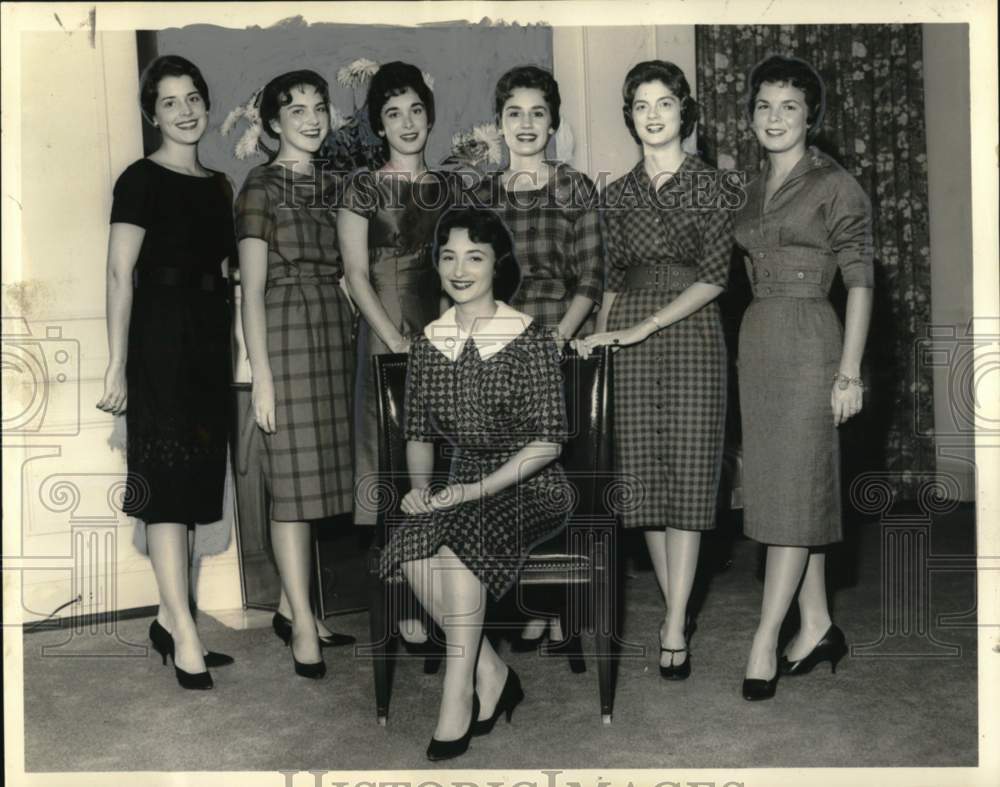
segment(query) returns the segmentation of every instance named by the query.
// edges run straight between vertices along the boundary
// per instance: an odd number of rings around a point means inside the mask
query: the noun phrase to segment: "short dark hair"
[[[622,90],[623,100],[623,112],[625,124],[636,143],[642,144],[636,131],[632,115],[632,105],[637,91],[640,85],[656,81],[663,83],[681,102],[681,126],[680,133],[682,141],[691,134],[698,119],[698,104],[692,96],[689,84],[682,70],[671,62],[660,60],[638,62],[626,75]]]
[[[400,61],[392,61],[381,66],[372,78],[369,87],[366,100],[369,123],[373,131],[377,134],[385,129],[381,119],[381,111],[390,98],[404,93],[408,89],[412,89],[419,97],[425,108],[430,126],[434,125],[435,117],[434,97],[432,91],[426,83],[423,74],[416,66]]]
[[[155,105],[159,95],[159,83],[163,78],[189,76],[205,103],[206,111],[211,105],[208,87],[200,70],[190,61],[178,55],[165,55],[156,58],[144,70],[140,78],[140,107],[145,120],[152,125],[155,112]]]
[[[466,229],[472,242],[491,245],[495,255],[495,272],[493,288],[494,298],[508,303],[517,291],[520,285],[522,276],[520,266],[516,258],[514,243],[511,233],[499,215],[489,209],[473,207],[452,208],[443,213],[437,223],[433,253],[435,268],[438,263],[441,247],[447,243],[450,233],[454,229]]]
[[[268,82],[262,90],[259,99],[259,112],[263,131],[275,140],[280,137],[271,127],[271,122],[279,118],[281,108],[291,103],[292,99],[291,92],[295,87],[312,86],[326,103],[330,103],[328,84],[324,78],[312,70],[297,70],[279,75]]]
[[[557,81],[549,71],[532,65],[524,65],[515,67],[506,72],[497,82],[494,96],[495,112],[499,125],[504,104],[510,99],[515,89],[520,88],[538,89],[542,93],[551,114],[553,130],[558,130],[560,123],[560,112],[561,100]]]
[[[746,106],[749,118],[753,118],[755,102],[761,86],[766,83],[786,84],[803,91],[807,106],[807,137],[812,137],[817,133],[822,123],[826,106],[826,92],[823,80],[811,64],[804,60],[794,57],[778,55],[770,55],[752,68],[748,81],[748,90]]]

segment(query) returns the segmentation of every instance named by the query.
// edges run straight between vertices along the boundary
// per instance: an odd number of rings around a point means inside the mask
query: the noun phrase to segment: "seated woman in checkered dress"
[[[672,681],[689,677],[691,664],[687,641],[691,628],[686,611],[694,580],[702,531],[714,528],[723,449],[726,386],[726,351],[720,314],[714,301],[726,286],[733,240],[724,182],[719,172],[682,149],[682,140],[693,131],[698,110],[683,72],[673,63],[650,61],[638,64],[627,74],[623,88],[625,124],[636,141],[642,145],[643,157],[631,171],[606,188],[602,213],[608,253],[607,291],[598,322],[608,330],[582,340],[581,353],[609,343],[624,347],[615,357],[615,422],[618,468],[635,487],[642,504],[623,514],[624,527],[642,528],[667,609],[659,634],[661,676]]]
[[[550,72],[529,64],[508,70],[496,83],[494,98],[496,119],[509,155],[508,167],[485,178],[477,190],[477,198],[486,206],[497,211],[511,232],[524,279],[511,305],[553,330],[564,343],[579,333],[591,333],[603,292],[604,268],[596,188],[589,177],[567,164],[546,158],[546,147],[560,127],[561,101],[558,84]],[[529,620],[519,639],[511,643],[515,650],[536,649],[545,633],[546,620]]]
[[[436,230],[435,256],[444,291],[456,305],[427,325],[410,350],[405,409],[408,466],[412,487],[401,504],[406,520],[394,529],[383,552],[379,571],[384,578],[402,571],[422,605],[443,631],[448,649],[443,696],[434,737],[427,752],[430,760],[445,759],[465,752],[472,734],[486,734],[503,712],[509,715],[524,696],[518,679],[482,635],[487,595],[498,600],[510,590],[530,549],[566,526],[571,489],[557,458],[568,433],[560,367],[560,353],[553,333],[503,301],[516,291],[519,273],[510,235],[497,215],[489,210],[471,208],[446,212]],[[453,451],[448,486],[435,493],[428,484],[434,461],[433,437],[444,435]]]
[[[291,646],[296,674],[316,679],[326,673],[319,647],[352,642],[345,634],[320,639],[310,603],[311,523],[352,511],[351,411],[354,359],[351,340],[353,311],[339,283],[343,271],[335,227],[339,180],[314,164],[313,158],[329,129],[329,95],[326,81],[313,71],[294,71],[274,78],[262,91],[259,104],[262,129],[280,144],[270,163],[254,168],[248,175],[236,203],[236,224],[243,289],[242,312],[245,339],[251,367],[253,415],[260,430],[265,479],[271,502],[271,538],[282,584],[282,601],[273,621],[275,633]]]

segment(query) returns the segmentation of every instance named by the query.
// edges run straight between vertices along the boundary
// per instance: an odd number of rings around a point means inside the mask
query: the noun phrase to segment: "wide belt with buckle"
[[[625,280],[625,289],[659,289],[673,291],[682,291],[697,281],[697,270],[692,266],[676,264],[655,265],[633,266],[626,269]]]

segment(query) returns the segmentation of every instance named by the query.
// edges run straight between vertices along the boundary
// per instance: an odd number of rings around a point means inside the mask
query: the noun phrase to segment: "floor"
[[[627,544],[623,638],[630,645],[618,668],[613,723],[602,726],[593,660],[584,675],[572,675],[564,659],[511,653],[508,660],[521,676],[527,696],[509,725],[501,722],[490,736],[475,739],[467,755],[447,765],[463,768],[693,768],[847,766],[972,766],[977,764],[977,673],[974,573],[960,557],[973,553],[975,541],[971,509],[940,517],[930,529],[929,550],[911,569],[930,579],[927,603],[909,598],[894,607],[884,580],[902,565],[892,557],[903,533],[927,534],[927,525],[898,526],[892,539],[879,523],[860,524],[832,563],[842,570],[833,578],[835,615],[853,648],[833,675],[825,664],[808,676],[780,680],[774,701],[747,704],[739,693],[746,655],[760,603],[761,580],[758,545],[739,537],[705,544],[690,680],[671,684],[658,676],[655,645],[662,608],[653,574],[633,538]],[[250,616],[251,629],[236,630],[206,615],[201,622],[205,643],[237,657],[236,665],[215,670],[215,691],[184,692],[147,644],[148,618],[118,621],[116,632],[41,631],[25,635],[25,762],[27,771],[387,770],[428,768],[423,752],[434,728],[441,676],[423,675],[418,661],[404,660],[396,671],[388,726],[376,725],[370,662],[347,649],[325,650],[329,676],[318,683],[294,676],[290,654],[267,627],[267,616]],[[330,625],[365,640],[368,621],[364,613],[329,618]],[[893,610],[911,610],[919,626],[903,625]],[[105,656],[73,657],[94,650],[96,638],[105,642]]]

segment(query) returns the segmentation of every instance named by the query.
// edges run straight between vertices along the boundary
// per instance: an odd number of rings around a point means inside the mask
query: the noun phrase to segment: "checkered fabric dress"
[[[408,440],[427,441],[444,434],[454,450],[449,482],[477,484],[532,441],[566,442],[568,430],[559,364],[559,352],[551,332],[533,323],[492,357],[482,359],[474,338],[468,338],[454,362],[423,335],[414,344],[410,353],[406,392],[405,436]],[[493,597],[499,599],[510,589],[531,548],[564,528],[574,494],[559,462],[553,462],[525,481],[487,497],[432,514],[410,517],[394,527],[379,567],[383,578],[400,572],[399,563],[433,556],[441,546],[448,546],[483,583]]]
[[[340,181],[329,175],[320,184],[277,165],[264,165],[250,171],[235,205],[237,238],[260,238],[268,243],[268,266],[265,298],[268,356],[275,387],[276,433],[262,436],[265,476],[272,502],[271,518],[281,521],[316,520],[352,510],[351,411],[355,359],[351,338],[353,319],[351,308],[338,283],[343,273],[336,232],[336,211]]]
[[[723,449],[726,388],[726,350],[718,308],[714,301],[683,320],[656,332],[643,342],[619,350],[615,355],[614,419],[617,462],[625,481],[635,485],[635,505],[622,512],[624,526],[635,528],[674,528],[684,530],[713,529]],[[623,330],[641,322],[676,298],[680,291],[664,289],[625,289],[626,269],[632,266],[681,265],[692,267],[698,281],[726,287],[732,247],[731,223],[727,209],[692,207],[714,199],[714,194],[695,195],[700,177],[712,184],[714,169],[689,155],[674,177],[653,187],[642,163],[606,188],[602,213],[609,265],[605,291],[618,293],[609,315],[608,330]]]
[[[511,305],[546,327],[557,328],[574,296],[583,295],[596,304],[590,316],[581,326],[577,335],[584,336],[593,332],[596,315],[603,293],[604,266],[596,188],[590,179],[567,164],[546,161],[555,171],[542,189],[508,192],[503,187],[500,172],[494,173],[483,181],[475,194],[481,204],[497,211],[512,233],[523,279],[519,290],[511,301]]]

